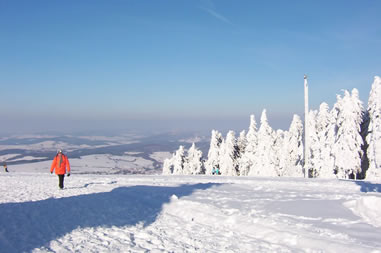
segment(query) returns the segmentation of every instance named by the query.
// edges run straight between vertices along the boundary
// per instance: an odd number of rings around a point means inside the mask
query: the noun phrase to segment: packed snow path
[[[179,176],[73,175],[65,180],[65,190],[59,190],[57,177],[49,174],[33,173],[0,173],[0,252],[357,252],[381,252],[381,183],[329,180],[278,178],[271,178],[187,176]]]

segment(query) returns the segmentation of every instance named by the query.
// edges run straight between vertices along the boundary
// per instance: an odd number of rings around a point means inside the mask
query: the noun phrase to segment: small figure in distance
[[[216,167],[212,169],[212,175],[219,175],[220,174],[219,169],[220,168]]]
[[[9,172],[7,166],[6,161],[5,163],[4,161],[3,166],[5,170],[5,172]]]
[[[57,154],[53,160],[50,171],[52,174],[54,169],[55,170],[55,174],[58,175],[59,181],[59,188],[62,189],[64,188],[64,179],[66,172],[66,168],[67,170],[67,176],[70,176],[70,166],[69,161],[66,155],[63,154],[62,150],[58,150]]]

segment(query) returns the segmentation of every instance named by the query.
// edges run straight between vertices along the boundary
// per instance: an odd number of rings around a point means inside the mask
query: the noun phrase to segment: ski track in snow
[[[57,177],[49,174],[41,173],[14,172],[0,174],[0,252],[7,252],[341,252],[381,252],[381,183],[359,182],[339,180],[310,180],[291,178],[266,178],[207,176],[161,176],[97,175],[75,174],[65,178],[65,190],[59,190]]]

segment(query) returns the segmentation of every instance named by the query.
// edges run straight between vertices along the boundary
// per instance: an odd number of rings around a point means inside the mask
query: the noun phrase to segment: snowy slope
[[[381,252],[381,185],[377,183],[330,180],[279,178],[268,178],[204,176],[143,176],[74,174],[70,177],[65,178],[65,190],[59,190],[57,177],[48,173],[14,172],[8,173],[0,172],[0,252],[180,252]]]

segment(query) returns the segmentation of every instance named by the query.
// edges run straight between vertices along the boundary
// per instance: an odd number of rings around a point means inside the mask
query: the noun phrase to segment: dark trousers
[[[63,173],[62,175],[58,175],[59,179],[59,188],[62,189],[64,188],[64,179],[65,175]]]

